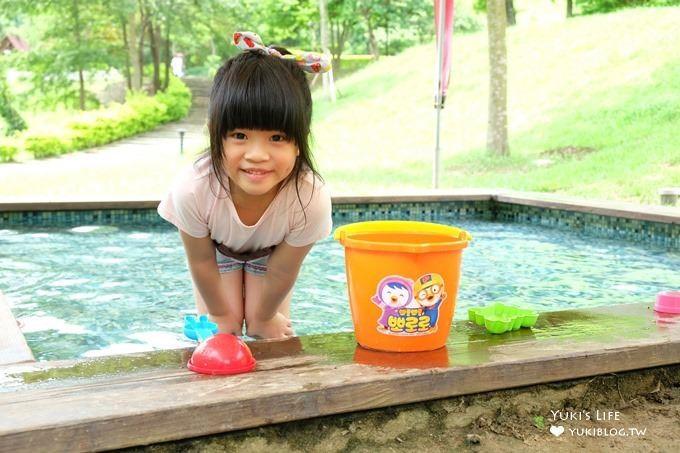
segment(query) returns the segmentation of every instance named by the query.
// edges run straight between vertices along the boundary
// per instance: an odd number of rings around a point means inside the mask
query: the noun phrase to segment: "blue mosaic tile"
[[[493,220],[493,214],[490,201],[451,201],[449,202],[418,202],[367,204],[342,204],[333,206],[333,221],[341,223],[376,220],[408,220],[435,221],[446,219],[480,219]]]
[[[0,228],[6,228],[14,226],[48,226],[69,227],[93,224],[100,225],[110,224],[115,225],[145,224],[158,225],[168,223],[159,217],[155,209],[127,209],[125,210],[97,210],[75,211],[38,211],[16,212],[0,212]]]
[[[680,249],[680,224],[639,220],[588,213],[506,203],[495,203],[495,220],[503,222],[515,222],[527,224],[534,224],[580,232],[591,236],[638,242],[650,242],[658,244],[674,249]]]
[[[674,250],[680,250],[680,225],[667,223],[636,220],[586,213],[484,200],[480,201],[413,202],[347,204],[337,204],[333,206],[333,220],[337,223],[344,223],[373,220],[395,220],[452,221],[463,219],[526,223],[579,232],[596,237],[604,237],[629,241],[658,243]],[[170,225],[157,215],[156,209],[118,209],[114,210],[10,212],[0,212],[0,228],[7,228],[15,226],[46,226],[69,227],[87,225]]]

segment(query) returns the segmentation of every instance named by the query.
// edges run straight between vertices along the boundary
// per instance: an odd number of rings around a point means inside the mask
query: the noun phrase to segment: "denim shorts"
[[[266,272],[267,267],[266,265],[269,255],[249,260],[242,261],[235,258],[223,255],[220,251],[216,249],[216,256],[218,268],[220,274],[234,271],[242,269],[246,272],[259,276],[263,276]]]

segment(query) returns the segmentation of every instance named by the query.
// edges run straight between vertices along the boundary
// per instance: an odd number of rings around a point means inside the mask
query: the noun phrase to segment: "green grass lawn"
[[[656,202],[658,187],[680,186],[680,91],[680,53],[676,44],[680,41],[680,8],[626,10],[612,14],[573,18],[566,22],[508,28],[509,106],[510,158],[489,157],[485,152],[488,88],[487,34],[455,35],[450,93],[442,117],[442,146],[441,183],[442,188],[492,187],[565,193],[595,198]],[[336,191],[372,193],[383,190],[430,187],[434,140],[433,77],[434,45],[414,47],[395,57],[386,58],[337,84],[341,99],[334,105],[317,95],[314,130],[318,162],[327,180]],[[587,148],[590,152],[564,158],[541,155],[548,150],[567,147]]]
[[[491,157],[485,151],[488,93],[487,32],[454,36],[454,54],[448,99],[442,115],[441,188],[502,188],[570,194],[592,198],[657,203],[657,188],[680,184],[680,8],[633,9],[542,24],[531,23],[508,28],[508,111],[511,156],[504,158]],[[377,62],[337,82],[338,100],[334,105],[316,92],[313,130],[315,154],[319,167],[334,193],[364,194],[430,188],[435,125],[433,102],[433,78],[435,51],[433,43],[409,49],[395,57],[383,57]],[[92,197],[154,196],[164,194],[178,169],[189,162],[191,157],[172,154],[162,161],[140,157],[136,162],[107,162],[105,166],[83,170],[62,165],[37,168],[35,175],[0,171],[0,196],[39,196],[44,194]],[[583,150],[574,156],[561,157],[555,149]]]

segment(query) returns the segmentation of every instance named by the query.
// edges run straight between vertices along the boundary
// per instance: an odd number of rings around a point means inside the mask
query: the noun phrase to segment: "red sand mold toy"
[[[187,365],[188,369],[197,373],[215,375],[224,375],[244,373],[254,370],[256,365],[256,361],[252,355],[251,351],[242,339],[232,334],[218,333],[200,344],[194,351]]]
[[[194,351],[187,365],[188,369],[197,373],[213,375],[224,375],[244,373],[254,370],[256,362],[250,350],[244,341],[235,335],[223,333],[217,333],[217,324],[209,321],[207,315],[185,315],[184,334],[189,338],[201,342]]]

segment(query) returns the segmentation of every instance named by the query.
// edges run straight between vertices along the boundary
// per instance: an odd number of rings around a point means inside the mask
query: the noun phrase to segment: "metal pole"
[[[445,8],[446,0],[439,0],[439,21],[437,47],[437,63],[435,83],[436,134],[435,141],[435,149],[433,167],[433,173],[432,178],[433,188],[437,189],[439,184],[439,167],[440,145],[440,119],[442,99],[442,69],[444,45],[445,21]]]

